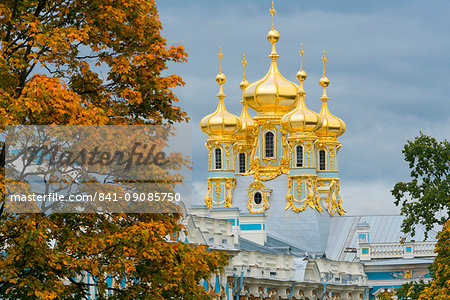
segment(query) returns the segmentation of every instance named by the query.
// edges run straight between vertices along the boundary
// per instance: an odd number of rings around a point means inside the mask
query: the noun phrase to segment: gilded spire
[[[337,138],[345,132],[345,124],[342,120],[335,116],[330,113],[327,103],[329,99],[326,92],[326,89],[330,82],[330,81],[326,76],[326,71],[325,67],[327,60],[325,56],[325,50],[322,57],[323,67],[323,74],[319,82],[323,89],[323,94],[320,99],[323,101],[322,106],[320,113],[320,117],[322,118],[323,122],[322,127],[316,131],[316,135],[320,138],[326,137],[329,138]]]
[[[264,118],[268,117],[273,118],[280,118],[287,112],[296,106],[299,86],[296,84],[291,82],[283,77],[278,68],[277,63],[278,54],[277,54],[275,45],[280,36],[278,32],[275,28],[275,17],[276,11],[273,3],[270,12],[272,19],[272,29],[267,33],[267,38],[272,44],[272,50],[269,56],[270,60],[271,60],[269,69],[265,76],[259,80],[250,84],[249,86],[245,88],[243,97],[246,104],[257,112],[256,118]]]
[[[276,29],[275,28],[274,24],[275,16],[277,13],[277,12],[274,7],[274,1],[272,1],[272,6],[270,10],[270,12],[272,16],[272,30]]]
[[[243,79],[240,84],[240,87],[243,91],[249,84],[249,83],[246,79],[246,68],[247,62],[245,53],[244,52],[244,57],[242,61],[241,62],[244,68]]]
[[[272,29],[268,32],[267,37],[267,38],[272,44],[272,50],[270,55],[269,56],[271,59],[276,61],[279,56],[276,51],[276,47],[275,45],[278,40],[279,40],[280,36],[279,32],[275,29],[275,16],[277,12],[274,7],[274,1],[272,1],[272,8],[271,6],[270,12],[272,16]]]
[[[242,61],[241,61],[244,68],[244,75],[243,79],[240,84],[240,88],[241,88],[243,92],[243,96],[241,102],[243,104],[241,113],[239,117],[242,125],[241,130],[237,133],[235,135],[236,138],[246,140],[254,138],[254,133],[255,123],[250,115],[248,111],[248,107],[246,102],[244,99],[244,93],[245,89],[249,86],[249,82],[246,79],[246,68],[247,62],[245,53]]]
[[[297,78],[300,82],[300,88],[299,86],[300,93],[305,94],[305,92],[303,86],[303,81],[306,80],[307,76],[306,72],[303,69],[303,59],[304,53],[303,48],[303,44],[301,44],[301,48],[299,51],[299,53],[301,57],[301,62],[300,69],[297,73],[296,76]]]
[[[320,80],[319,82],[320,84],[323,88],[323,94],[321,98],[321,100],[326,102],[329,99],[326,92],[326,88],[329,84],[330,82],[328,78],[326,76],[326,71],[325,67],[327,60],[327,59],[325,56],[325,51],[323,51],[323,55],[321,61],[322,59],[323,65],[323,75]]]
[[[225,74],[222,73],[222,61],[223,57],[222,48],[220,45],[220,51],[218,55],[220,63],[220,70],[216,77],[216,82],[220,85],[219,94],[216,96],[218,97],[221,99],[222,99],[226,96],[223,91],[223,85],[226,81],[226,78]]]

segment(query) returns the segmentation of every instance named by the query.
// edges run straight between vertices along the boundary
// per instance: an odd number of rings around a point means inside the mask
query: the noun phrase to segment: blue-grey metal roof
[[[239,242],[241,251],[242,250],[251,251],[255,251],[264,253],[275,254],[280,254],[280,251],[274,250],[270,248],[265,246],[251,241],[241,237],[239,237]]]
[[[266,187],[272,190],[269,201],[269,208],[266,212],[266,229],[267,233],[274,237],[279,237],[291,245],[314,254],[320,254],[324,253],[328,238],[329,224],[330,216],[325,212],[320,213],[308,207],[302,213],[297,213],[290,210],[285,210],[286,202],[286,196],[288,189],[288,175],[282,174],[274,179],[262,182]],[[247,189],[254,180],[254,176],[250,175],[248,176],[241,176],[237,177],[235,189],[233,193],[233,206],[240,208],[243,214],[248,212],[247,206],[248,202],[248,193]]]
[[[359,223],[367,222],[370,226],[369,243],[398,243],[403,236],[408,241],[412,239],[416,241],[423,241],[425,237],[425,231],[422,225],[416,226],[416,235],[412,238],[401,232],[401,226],[404,216],[398,215],[362,215],[358,216],[339,216],[331,217],[328,241],[325,252],[328,258],[335,260],[342,260],[351,261],[355,259],[356,253],[346,253],[346,248],[357,248],[357,241],[356,230]],[[432,230],[428,235],[427,241],[436,241],[437,230]]]

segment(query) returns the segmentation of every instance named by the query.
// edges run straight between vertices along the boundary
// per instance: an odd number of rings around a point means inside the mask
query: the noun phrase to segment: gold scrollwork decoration
[[[317,186],[317,179],[314,177],[306,175],[302,175],[298,176],[290,176],[288,180],[288,191],[286,195],[286,199],[287,203],[284,210],[288,210],[290,208],[295,212],[301,212],[305,210],[308,206],[320,212],[322,211],[322,207],[320,205],[320,197],[318,193]],[[301,198],[303,189],[302,184],[306,185],[305,193],[305,197],[303,199]],[[292,190],[294,184],[296,185],[295,194]]]
[[[261,131],[274,131],[275,133],[277,132],[277,128],[276,127],[272,122],[266,121],[266,122],[262,124],[261,129]]]
[[[280,162],[278,166],[261,166],[261,162],[260,162],[259,158],[255,158],[251,163],[250,170],[249,174],[253,174],[256,179],[263,181],[265,181],[273,179],[282,174],[287,174],[289,171],[289,162],[283,158],[280,159]]]
[[[207,179],[207,192],[204,200],[209,209],[212,209],[213,204],[220,206],[222,204],[224,204],[224,207],[232,207],[232,191],[234,190],[236,182],[236,178],[226,177],[213,177]],[[224,191],[224,199],[220,199]],[[221,188],[223,184],[225,191]],[[214,192],[212,189],[214,186]]]
[[[268,188],[257,179],[255,179],[255,181],[251,183],[247,189],[248,193],[248,203],[247,207],[250,213],[261,213],[265,211],[269,206],[269,198],[272,191],[272,190]],[[257,204],[254,201],[254,194],[257,192],[261,193],[262,199],[261,203]]]
[[[340,196],[340,192],[339,179],[330,178],[328,179],[320,179],[320,181],[324,186],[326,182],[329,182],[329,185],[327,195],[324,200],[327,205],[326,209],[330,215],[333,215],[337,213],[340,215],[344,215],[346,211],[344,210],[342,206],[343,202],[341,197]]]
[[[211,191],[211,182],[209,179],[207,182],[207,191],[206,195],[204,199],[204,201],[207,207],[211,210],[212,208],[212,199],[210,195]]]

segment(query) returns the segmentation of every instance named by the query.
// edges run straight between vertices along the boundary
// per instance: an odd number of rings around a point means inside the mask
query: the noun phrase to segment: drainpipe
[[[233,296],[237,288],[237,276],[238,275],[234,274],[234,285],[232,291],[231,296],[233,299]]]
[[[239,300],[239,296],[241,291],[243,287],[243,276],[244,272],[242,267],[241,272],[240,280],[239,289],[237,291],[236,296],[236,300]]]
[[[363,299],[361,300],[366,300],[368,293],[369,287],[366,287]]]
[[[294,288],[295,282],[293,282],[290,293],[288,296],[288,299],[291,299],[293,295],[294,291]]]
[[[323,288],[323,293],[320,300],[323,300],[326,292],[326,288],[327,284],[326,282],[322,282]]]

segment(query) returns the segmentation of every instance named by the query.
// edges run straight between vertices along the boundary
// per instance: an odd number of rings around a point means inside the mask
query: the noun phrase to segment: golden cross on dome
[[[277,12],[274,7],[274,1],[272,1],[272,6],[270,10],[270,12],[272,16],[272,31],[274,28],[274,20],[275,16],[277,13]]]
[[[322,60],[324,66],[323,67],[323,76],[325,76],[325,65],[327,61],[327,58],[325,56],[325,49],[323,52],[323,56],[321,60]]]
[[[301,50],[300,48],[299,53],[301,57],[301,65],[300,70],[303,70],[303,59],[304,53],[303,49],[303,45],[301,42]]]
[[[218,73],[222,73],[222,58],[223,60],[222,46],[220,46],[220,51],[218,55],[218,56],[220,60],[220,72]]]
[[[244,80],[246,80],[246,68],[247,62],[245,53],[244,52],[244,57],[242,61],[241,61],[244,67]]]

